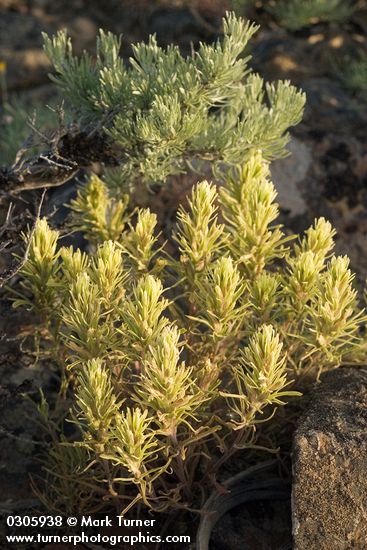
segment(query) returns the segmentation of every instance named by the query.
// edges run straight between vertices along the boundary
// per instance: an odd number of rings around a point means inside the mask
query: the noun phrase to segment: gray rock
[[[292,154],[286,158],[275,161],[271,164],[271,173],[272,179],[278,193],[278,200],[281,207],[289,212],[291,216],[302,214],[307,210],[307,206],[302,194],[300,185],[305,178],[311,164],[312,158],[309,147],[293,136],[287,147],[288,151]]]
[[[320,77],[314,77],[305,79],[299,83],[300,87],[306,94],[307,100],[304,117],[304,120],[311,123],[313,130],[319,129],[325,132],[340,132],[340,129],[348,128],[355,137],[357,135],[362,137],[366,134],[364,132],[366,121],[366,110],[348,91],[340,82],[334,78]]]
[[[301,418],[295,435],[293,454],[293,524],[294,550],[365,550],[367,546],[367,368],[342,368],[326,374],[314,394],[309,407]]]

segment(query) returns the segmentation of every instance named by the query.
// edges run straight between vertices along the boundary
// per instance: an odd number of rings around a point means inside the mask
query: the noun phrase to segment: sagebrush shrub
[[[133,55],[126,64],[119,56],[121,38],[101,31],[97,41],[96,61],[86,51],[79,59],[73,55],[71,41],[63,30],[51,39],[44,34],[45,50],[56,74],[50,76],[65,97],[67,112],[73,114],[77,125],[89,133],[96,128],[109,139],[108,150],[114,158],[117,170],[110,169],[109,180],[121,193],[121,188],[142,181],[148,185],[164,183],[170,175],[182,172],[193,165],[197,171],[203,162],[209,161],[214,170],[243,163],[253,150],[261,148],[267,160],[286,155],[285,147],[289,138],[287,130],[301,120],[306,97],[286,80],[264,85],[263,79],[248,67],[250,56],[243,56],[248,43],[259,27],[229,13],[224,20],[223,38],[210,45],[202,44],[190,57],[182,57],[178,46],[170,46],[165,50],[158,46],[156,38],[151,36],[148,43],[133,44]]]
[[[22,271],[22,293],[15,306],[26,306],[40,315],[59,364],[64,365],[69,397],[73,404],[68,417],[75,431],[66,437],[61,423],[58,429],[44,400],[39,407],[53,436],[47,464],[48,480],[46,502],[51,509],[79,513],[98,510],[113,503],[120,513],[140,501],[157,512],[176,507],[199,509],[222,467],[234,453],[255,446],[258,426],[273,416],[277,408],[296,395],[304,381],[348,361],[359,362],[366,353],[359,332],[366,318],[358,305],[348,258],[333,255],[335,230],[321,217],[299,239],[285,235],[280,225],[274,225],[278,212],[275,189],[269,179],[268,165],[258,152],[240,169],[235,169],[221,188],[204,181],[194,187],[187,208],[180,207],[173,237],[178,249],[173,258],[156,232],[157,217],[146,208],[128,214],[127,202],[109,198],[104,183],[94,175],[72,204],[74,228],[84,230],[90,242],[90,253],[57,246],[59,234],[40,219],[32,238],[28,261]]]

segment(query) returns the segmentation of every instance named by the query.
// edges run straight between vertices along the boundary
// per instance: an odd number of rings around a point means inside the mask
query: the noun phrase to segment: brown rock
[[[46,55],[42,48],[43,42],[41,32],[44,31],[51,33],[52,29],[49,25],[41,23],[37,18],[32,16],[9,12],[0,15],[0,60],[6,63],[7,67],[6,76],[6,85],[9,91],[23,89],[27,88],[48,82],[48,78],[47,74],[50,68],[50,64]]]
[[[8,66],[7,79],[8,86],[10,90],[27,88],[38,85],[43,84],[48,82],[48,78],[47,74],[50,69],[50,64],[44,51],[40,48],[30,48],[26,50],[13,52],[9,51],[3,51],[3,57]]]
[[[84,49],[91,50],[95,50],[95,45],[96,37],[98,33],[98,28],[95,24],[90,18],[80,16],[75,18],[66,24],[66,28],[68,33],[72,38],[73,48],[74,52],[78,55],[82,53]]]
[[[294,550],[366,550],[367,546],[367,368],[342,368],[326,374],[315,392],[309,407],[300,420],[294,441],[293,464],[293,522]]]

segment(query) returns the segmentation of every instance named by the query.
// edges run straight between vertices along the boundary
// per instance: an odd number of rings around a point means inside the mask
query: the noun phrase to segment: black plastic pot
[[[256,501],[283,500],[290,500],[290,485],[283,480],[274,476],[272,472],[277,461],[268,461],[252,467],[251,467],[231,478],[221,484],[228,492],[223,493],[213,492],[204,505],[196,539],[196,550],[209,550],[209,546],[212,530],[225,513],[242,504]],[[287,544],[280,550],[291,550],[291,544]]]

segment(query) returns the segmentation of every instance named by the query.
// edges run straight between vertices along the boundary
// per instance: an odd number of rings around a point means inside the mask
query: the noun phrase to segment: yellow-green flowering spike
[[[58,272],[59,270],[57,245],[59,236],[59,232],[50,228],[46,219],[42,218],[37,220],[33,233],[31,234],[28,253],[28,260],[20,271],[22,278],[21,284],[25,293],[23,296],[15,301],[15,307],[22,305],[26,305],[35,311],[47,324],[53,316],[59,300],[57,289],[58,283]],[[28,237],[23,237],[27,241]]]
[[[81,273],[71,285],[68,298],[62,309],[62,320],[68,330],[65,335],[67,345],[73,354],[76,363],[103,356],[108,350],[105,348],[107,335],[107,328],[101,321],[103,310],[103,306],[100,292],[97,285],[91,281],[90,276],[86,273]]]
[[[314,253],[315,257],[318,261],[320,270],[324,266],[324,262],[334,247],[334,239],[336,232],[330,223],[322,217],[315,220],[314,225],[305,231],[305,236],[300,242],[300,244],[295,246],[295,250],[296,254],[309,251]]]
[[[189,202],[189,209],[187,210],[181,207],[178,212],[178,229],[175,238],[178,243],[181,255],[180,260],[181,264],[187,269],[189,277],[193,277],[195,273],[203,271],[213,257],[223,246],[223,238],[224,226],[217,221],[217,192],[215,186],[205,181],[196,185],[193,190]]]
[[[72,246],[68,247],[69,248],[64,247],[60,249],[60,255],[62,262],[62,272],[64,277],[66,281],[66,285],[70,285],[70,283],[76,279],[79,274],[83,273],[88,271],[90,264],[90,257],[79,249],[76,250],[75,251]]]
[[[144,369],[137,392],[138,398],[144,407],[148,407],[154,411],[161,431],[175,439],[178,426],[192,415],[200,404],[204,403],[206,399],[195,386],[192,376],[193,368],[187,368],[184,362],[179,362],[180,356],[179,341],[180,333],[176,326],[166,326],[158,337],[154,346],[150,346],[148,354],[143,364]]]
[[[234,430],[253,427],[259,419],[258,415],[267,407],[271,406],[284,405],[283,399],[298,394],[287,389],[288,383],[286,371],[286,357],[280,337],[271,325],[263,325],[250,339],[248,344],[244,349],[239,364],[232,367],[236,385],[236,393],[221,392],[221,395],[227,398],[229,406],[232,412],[230,424]]]
[[[228,247],[232,255],[246,275],[253,279],[261,273],[266,265],[285,255],[287,249],[284,245],[290,238],[285,237],[280,226],[271,226],[279,213],[278,205],[275,201],[277,194],[273,185],[268,178],[269,172],[267,163],[264,162],[260,153],[255,153],[243,167],[236,170],[229,177],[226,184],[221,190],[220,196],[224,218],[231,236]]]
[[[305,305],[314,295],[316,291],[322,265],[319,260],[319,257],[313,252],[309,250],[304,252],[300,252],[297,256],[288,259],[288,270],[285,283],[285,293],[297,310]]]
[[[204,273],[202,278],[196,282],[193,300],[198,309],[198,319],[209,327],[214,341],[219,341],[227,336],[231,335],[235,337],[240,328],[243,321],[246,309],[245,297],[246,285],[238,269],[230,257],[224,257],[215,261],[211,267]]]
[[[122,243],[124,252],[127,254],[134,271],[145,273],[149,272],[152,260],[156,253],[155,246],[158,237],[155,234],[155,230],[157,223],[157,216],[148,209],[138,209],[137,220],[135,227],[130,226],[130,231],[125,236]]]
[[[145,275],[138,280],[133,289],[133,293],[131,297],[127,299],[121,311],[121,316],[123,321],[123,325],[121,331],[122,335],[127,338],[132,352],[140,358],[157,339],[159,335],[168,322],[168,319],[162,315],[169,305],[169,301],[163,297],[164,290],[161,281],[150,275]]]
[[[158,443],[155,437],[155,434],[151,427],[152,418],[148,417],[148,410],[143,411],[137,407],[133,409],[128,407],[125,411],[117,415],[110,442],[110,446],[104,456],[117,465],[122,465],[128,472],[132,479],[139,483],[143,478],[146,471],[146,464],[156,449]]]
[[[320,281],[319,295],[315,299],[309,309],[310,319],[310,330],[314,333],[318,345],[330,355],[343,345],[347,348],[350,344],[353,345],[353,340],[358,339],[359,335],[359,327],[361,312],[357,310],[356,304],[357,300],[357,292],[352,285],[354,277],[349,268],[349,259],[346,256],[342,257],[333,257],[330,261],[324,274]]]
[[[78,190],[77,198],[72,200],[69,206],[73,213],[71,224],[73,230],[84,232],[86,236],[93,244],[100,243],[106,240],[119,240],[124,230],[128,217],[127,210],[128,198],[125,194],[120,200],[113,199],[109,197],[107,188],[104,182],[96,175],[92,175],[88,182]]]
[[[97,286],[105,303],[106,309],[110,309],[113,303],[116,308],[125,292],[124,287],[128,274],[124,269],[122,251],[120,246],[115,242],[110,240],[105,242],[98,247],[94,258],[91,264],[90,275],[91,279]]]
[[[278,273],[274,273],[262,272],[259,276],[254,279],[249,288],[250,292],[250,298],[251,306],[260,318],[264,321],[279,313],[279,305],[277,305],[277,300],[280,300],[280,296],[279,289],[280,291],[281,278]]]
[[[93,359],[85,364],[78,376],[78,383],[76,393],[76,402],[78,418],[83,428],[85,433],[84,437],[90,444],[92,448],[98,452],[104,452],[104,445],[108,440],[110,436],[109,431],[119,413],[120,403],[115,393],[110,374],[101,359]]]

